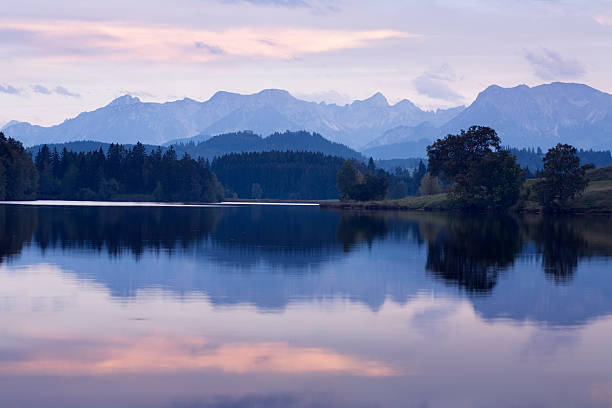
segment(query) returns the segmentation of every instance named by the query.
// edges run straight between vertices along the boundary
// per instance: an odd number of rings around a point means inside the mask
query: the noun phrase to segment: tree
[[[576,148],[567,144],[558,144],[553,148],[549,149],[543,159],[543,170],[538,174],[539,180],[536,186],[536,190],[539,202],[546,208],[552,208],[564,205],[570,199],[582,194],[588,183],[585,174],[585,169],[580,166],[580,160],[577,154]]]
[[[259,183],[253,183],[252,186],[251,191],[251,195],[253,199],[261,199],[263,195],[263,191]]]
[[[421,180],[419,190],[419,194],[425,196],[437,194],[441,193],[441,189],[439,184],[438,177],[434,176],[429,173],[426,173]]]
[[[501,142],[495,131],[489,127],[471,126],[467,132],[463,130],[457,135],[449,135],[443,139],[438,140],[427,148],[429,160],[429,171],[432,176],[437,176],[444,181],[452,183],[451,192],[462,206],[466,208],[487,209],[498,209],[507,208],[515,204],[518,199],[522,182],[522,170],[516,162],[516,158],[507,151],[501,148]]]
[[[340,199],[343,201],[349,200],[351,195],[351,189],[354,185],[358,184],[360,180],[360,176],[359,172],[353,165],[350,160],[346,160],[338,172],[337,179],[337,187],[340,194]]]
[[[501,150],[500,140],[495,131],[489,127],[473,126],[466,131],[462,130],[459,135],[448,135],[443,139],[439,139],[427,148],[428,160],[428,169],[432,175],[438,176],[447,181],[453,181],[459,176],[467,174],[471,166],[493,152]]]
[[[26,151],[21,143],[11,137],[7,139],[5,135],[0,132],[0,200],[30,200],[35,199],[38,187],[38,173],[34,164],[31,154]]]

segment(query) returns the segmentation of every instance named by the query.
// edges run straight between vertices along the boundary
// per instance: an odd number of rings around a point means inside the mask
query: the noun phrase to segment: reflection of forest
[[[248,304],[268,310],[282,310],[295,299],[332,299],[339,295],[367,305],[375,312],[389,299],[403,305],[421,292],[456,293],[452,288],[458,288],[468,296],[478,314],[486,318],[510,318],[522,321],[529,319],[550,324],[580,324],[591,318],[612,313],[612,276],[606,273],[606,262],[597,262],[577,273],[585,258],[612,256],[612,221],[605,217],[574,216],[566,217],[467,215],[432,213],[380,213],[321,211],[315,208],[254,207],[196,208],[54,207],[14,206],[0,205],[0,263],[30,248],[43,251],[43,259],[80,278],[101,283],[113,297],[136,297],[141,289],[159,288],[181,297],[188,293],[205,294],[212,303],[221,305]],[[90,254],[111,254],[110,262]],[[14,259],[15,263],[30,263],[29,259]],[[160,253],[165,256],[147,256],[147,252]],[[87,256],[73,256],[75,250]]]
[[[561,284],[569,282],[574,274],[580,259],[595,256],[612,256],[612,222],[608,217],[594,216],[539,216],[483,215],[412,214],[408,216],[419,222],[420,229],[428,245],[427,268],[434,276],[462,287],[468,291],[477,293],[488,292],[494,287],[501,272],[513,265],[515,258],[523,252],[526,244],[534,243],[537,252],[541,257],[542,267],[547,277],[556,283]]]
[[[138,259],[147,250],[169,252],[197,248],[200,243],[212,242],[218,262],[244,262],[240,258],[267,259],[281,266],[299,266],[326,261],[331,253],[350,252],[363,243],[371,247],[375,241],[425,243],[427,248],[426,270],[435,278],[464,289],[470,293],[489,293],[495,286],[499,277],[530,244],[541,259],[543,271],[550,280],[560,285],[571,281],[580,260],[586,257],[612,254],[612,219],[599,216],[523,216],[470,214],[329,212],[315,209],[256,207],[249,208],[111,207],[48,207],[0,205],[0,261],[20,252],[25,243],[31,243],[44,251],[48,248],[83,248],[121,256],[127,251]]]

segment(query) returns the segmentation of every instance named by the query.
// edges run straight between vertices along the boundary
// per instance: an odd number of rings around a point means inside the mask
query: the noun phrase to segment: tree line
[[[427,148],[430,175],[447,184],[449,193],[463,209],[506,209],[516,204],[519,199],[525,179],[525,173],[517,162],[517,158],[507,149],[502,148],[500,139],[494,130],[488,127],[474,126],[462,132],[439,139]],[[592,164],[581,166],[577,148],[566,144],[558,144],[547,152],[542,159],[542,169],[537,175],[537,182],[533,186],[538,200],[545,210],[560,209],[571,199],[582,194],[587,185],[586,170],[595,166]]]
[[[517,161],[526,172],[533,176],[535,176],[537,172],[543,170],[543,160],[546,153],[539,147],[537,148],[525,148],[521,149],[513,148],[507,148],[512,155],[516,156]],[[590,163],[598,167],[606,166],[612,164],[612,155],[610,151],[601,151],[577,149],[576,154],[580,160],[581,163]]]
[[[387,198],[401,198],[411,195],[430,195],[446,190],[464,209],[503,209],[511,207],[518,201],[526,176],[512,153],[501,146],[501,142],[493,128],[474,126],[467,130],[438,140],[428,147],[428,168],[421,161],[415,170],[397,169],[393,174],[377,167],[371,158],[367,164],[355,159],[345,160],[339,157],[310,152],[278,151],[235,153],[216,158],[211,163],[201,158],[196,160],[186,153],[179,159],[173,147],[149,149],[140,143],[130,147],[111,143],[106,152],[102,149],[86,152],[51,149],[46,145],[41,146],[34,160],[21,143],[0,133],[0,200],[56,199],[83,200],[142,200],[201,202],[216,202],[226,197],[243,198],[304,199],[381,200]],[[558,144],[543,156],[542,168],[533,189],[542,205],[548,209],[559,208],[586,189],[586,166],[580,166],[579,152],[573,146]]]
[[[43,145],[32,160],[32,155],[25,150],[21,143],[0,133],[0,200],[58,199],[75,200],[125,200],[188,201],[216,202],[223,198],[223,189],[210,168],[210,164],[202,159],[195,160],[187,154],[179,159],[175,151],[171,148],[163,152],[160,148],[148,153],[143,145],[139,143],[130,148],[117,144],[110,145],[106,154],[102,149],[88,152],[72,152],[64,148],[61,152]]]

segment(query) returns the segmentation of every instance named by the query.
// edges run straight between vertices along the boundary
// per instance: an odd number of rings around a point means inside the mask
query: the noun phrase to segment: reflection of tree
[[[0,264],[3,260],[20,253],[24,245],[30,241],[34,229],[37,222],[36,214],[29,212],[24,213],[20,208],[10,205],[0,205]]]
[[[342,244],[344,252],[348,252],[354,245],[364,241],[369,245],[370,247],[375,238],[384,238],[387,234],[389,230],[387,220],[383,217],[374,215],[359,213],[341,213],[336,235],[338,242]]]
[[[550,216],[546,216],[539,223],[534,232],[533,238],[536,242],[538,251],[542,253],[542,263],[544,271],[547,277],[557,284],[566,284],[571,281],[577,268],[579,259],[587,255],[587,243],[579,224],[568,218],[562,218]]]
[[[162,250],[170,252],[178,248],[186,248],[194,242],[203,240],[213,231],[221,215],[220,208],[188,208],[162,207],[151,208],[133,207],[46,207],[24,206],[2,206],[0,220],[0,251],[5,252],[19,252],[23,243],[31,239],[43,250],[50,248],[83,248],[99,250],[106,249],[110,254],[117,255],[126,250],[131,251],[136,257],[140,257],[145,249]]]
[[[206,251],[207,255],[242,265],[250,265],[261,259],[285,265],[298,265],[317,262],[329,255],[329,251],[338,251],[336,236],[339,214],[303,208],[256,207],[225,208],[213,207],[124,207],[32,206],[0,205],[0,261],[7,255],[20,253],[24,244],[31,241],[42,250],[57,248],[81,248],[98,251],[104,251],[117,257],[129,252],[139,259],[148,250],[172,254],[176,250],[195,248],[202,242],[211,242],[215,249]]]
[[[442,225],[435,236],[428,239],[428,250],[426,268],[436,277],[465,289],[469,292],[484,293],[491,291],[496,284],[500,271],[512,264],[522,247],[518,225],[514,219],[508,216],[489,217],[485,216],[478,217],[459,215],[448,219],[447,223]]]

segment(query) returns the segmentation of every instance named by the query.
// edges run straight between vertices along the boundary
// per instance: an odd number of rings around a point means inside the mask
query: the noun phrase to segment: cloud
[[[295,96],[300,99],[319,103],[324,102],[330,104],[344,105],[352,102],[354,100],[348,95],[342,94],[334,90],[329,90],[327,91],[318,92],[310,93],[296,93]]]
[[[219,47],[203,43],[204,42],[196,41],[195,43],[195,47],[202,50],[214,55],[222,55],[225,53],[223,49]]]
[[[47,95],[50,95],[52,92],[47,87],[40,85],[37,84],[32,86],[32,90],[36,93]]]
[[[464,97],[451,88],[451,83],[456,81],[457,79],[449,66],[445,64],[439,68],[426,72],[413,80],[412,83],[419,94],[427,96],[431,98],[456,103],[460,103],[464,101]]]
[[[11,85],[7,84],[4,85],[0,84],[0,93],[10,94],[15,95],[19,95],[21,94],[21,90]]]
[[[178,60],[186,62],[206,62],[230,56],[257,59],[292,59],[299,56],[372,46],[383,40],[401,38],[418,38],[420,35],[394,30],[355,30],[304,28],[236,28],[219,31],[213,31],[154,25],[136,26],[102,22],[64,21],[3,21],[0,30],[0,47],[9,55],[18,58],[29,57],[55,60],[96,61],[103,57],[106,61],[133,61],[174,63]],[[208,52],[196,52],[201,48]]]
[[[129,95],[142,98],[154,99],[158,99],[160,97],[157,95],[146,91],[140,90],[135,90],[121,89],[118,96],[125,95]]]
[[[313,13],[335,12],[339,11],[338,3],[341,1],[336,0],[222,0],[223,3],[245,3],[257,6],[279,7],[286,8],[303,8],[310,9]]]
[[[282,7],[292,7],[290,8],[299,7],[311,7],[310,3],[303,0],[225,0],[224,3],[247,3],[255,5],[271,6]]]
[[[531,66],[536,76],[544,80],[549,80],[566,79],[582,77],[586,72],[581,63],[575,59],[565,58],[553,51],[543,48],[538,51],[524,51],[524,56]]]
[[[39,84],[30,86],[34,92],[40,94],[46,95],[50,95],[55,94],[70,97],[76,98],[80,98],[81,96],[80,94],[74,93],[65,88],[61,86],[58,86],[53,89],[47,87]]]
[[[74,93],[61,86],[57,86],[54,90],[56,94],[58,94],[64,96],[76,98],[80,98],[81,96],[80,94]]]
[[[595,17],[595,21],[601,25],[606,26],[612,26],[612,15],[600,15]]]

